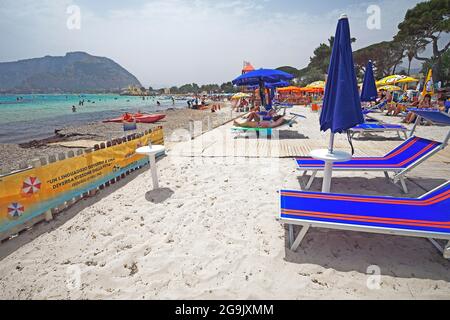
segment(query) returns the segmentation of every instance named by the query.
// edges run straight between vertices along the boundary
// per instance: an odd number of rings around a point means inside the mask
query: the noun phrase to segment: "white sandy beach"
[[[279,190],[283,188],[300,190],[296,163],[289,154],[300,150],[305,157],[311,148],[326,147],[327,137],[318,131],[318,114],[297,106],[294,110],[308,117],[299,121],[281,141],[261,142],[261,146],[279,142],[282,147],[281,156],[255,158],[256,140],[227,140],[232,149],[225,148],[220,133],[229,133],[231,124],[220,127],[191,142],[174,143],[167,137],[168,155],[158,163],[161,190],[152,191],[150,171],[141,171],[58,215],[53,222],[41,224],[0,246],[0,299],[330,299],[450,299],[450,263],[425,239],[314,229],[308,233],[297,253],[286,249],[286,228],[279,222]],[[343,193],[402,196],[399,187],[387,183],[382,174],[362,173],[341,173],[334,176],[333,191]],[[445,150],[409,174],[410,197],[417,197],[438,186],[450,178],[450,151]],[[385,153],[401,141],[388,134],[392,139],[355,140],[356,155]],[[368,268],[374,265],[381,269],[381,288],[375,291],[368,288]],[[447,131],[441,127],[419,127],[418,135],[442,141]],[[70,282],[77,267],[81,272],[81,286],[73,289]],[[343,136],[336,142],[341,148],[350,149]],[[313,190],[320,190],[321,178],[313,184]],[[394,123],[398,118],[384,118]]]

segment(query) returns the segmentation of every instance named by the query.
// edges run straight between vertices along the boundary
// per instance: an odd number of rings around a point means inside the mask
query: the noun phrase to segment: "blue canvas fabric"
[[[328,79],[326,85],[323,107],[320,119],[321,130],[324,131],[330,130],[334,133],[341,133],[359,124],[365,123],[361,108],[361,104],[354,66],[350,34],[349,21],[345,16],[339,20],[336,32],[328,74]]]
[[[450,182],[448,182],[425,197],[418,199],[345,195],[292,191],[286,190],[281,192],[281,218],[287,219],[333,223],[337,223],[346,225],[365,226],[414,231],[433,232],[450,234],[450,217],[448,209],[450,205]]]
[[[259,92],[261,100],[262,105],[266,106],[265,95],[264,88],[265,90],[265,85],[274,86],[278,84],[280,87],[284,85],[286,81],[293,80],[294,76],[288,73],[279,70],[267,69],[259,69],[242,75],[232,81],[233,84],[239,86],[255,86],[259,87]]]
[[[274,84],[279,83],[283,81],[287,81],[291,80],[295,77],[288,73],[279,70],[267,69],[259,69],[242,75],[232,81],[233,84],[239,86],[260,86],[261,82],[269,84]]]
[[[371,124],[367,123],[363,123],[351,129],[354,130],[391,130],[396,129],[403,130],[407,130],[404,126],[400,125],[389,124],[385,124],[375,123]]]
[[[369,61],[366,67],[366,71],[364,77],[363,85],[361,95],[361,101],[364,102],[369,102],[376,101],[378,96],[378,94],[375,80],[373,70],[373,65],[372,61]]]
[[[433,152],[442,146],[442,143],[417,137],[412,137],[395,149],[383,157],[356,157],[348,162],[342,163],[335,163],[332,167],[336,170],[349,170],[358,169],[362,170],[367,169],[397,169],[399,170],[406,169],[417,161]],[[312,159],[314,158],[300,158],[296,159],[299,169],[303,170],[310,169],[322,169],[323,171],[325,165],[323,161]]]
[[[433,122],[439,124],[447,125],[450,126],[450,115],[443,113],[438,110],[426,109],[410,108],[412,109],[408,109],[408,111],[413,112],[425,119]]]

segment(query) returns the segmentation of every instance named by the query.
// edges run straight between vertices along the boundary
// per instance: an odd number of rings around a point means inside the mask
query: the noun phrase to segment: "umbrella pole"
[[[324,193],[330,193],[331,191],[332,172],[333,170],[333,161],[325,161],[324,176],[322,191]],[[334,152],[334,142],[335,134],[331,133],[329,146],[328,151],[331,156]]]
[[[333,154],[334,152],[334,142],[335,134],[333,133],[331,133],[329,145],[329,148],[328,149],[330,154]]]
[[[264,83],[261,79],[259,85],[260,89],[261,106],[261,107],[265,109],[265,91],[264,93],[265,89]],[[261,109],[260,109],[261,111],[263,110]]]

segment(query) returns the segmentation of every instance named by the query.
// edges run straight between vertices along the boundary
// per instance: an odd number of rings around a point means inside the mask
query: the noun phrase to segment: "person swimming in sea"
[[[157,102],[157,106],[160,107],[161,105],[161,104],[158,100]]]

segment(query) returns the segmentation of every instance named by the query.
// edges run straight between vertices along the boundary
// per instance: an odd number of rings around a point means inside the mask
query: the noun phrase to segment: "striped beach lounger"
[[[281,126],[274,128],[254,128],[236,127],[232,127],[231,129],[232,133],[237,134],[236,138],[243,134],[256,134],[256,137],[265,136],[265,137],[269,137],[273,136],[273,133],[281,130],[291,128],[296,121],[297,118],[302,118],[306,119],[306,117],[302,115],[294,113],[291,113],[291,119],[285,121]]]
[[[356,157],[348,162],[340,163],[340,162],[333,164],[333,171],[360,171],[383,172],[388,180],[396,183],[400,182],[404,192],[408,194],[408,189],[405,180],[405,175],[413,169],[443,149],[444,149],[448,142],[442,143],[417,137],[412,137],[398,147],[383,157]],[[306,185],[305,190],[309,190],[318,172],[324,170],[325,165],[323,161],[312,159],[314,158],[296,158],[298,169],[303,172],[304,178],[310,170],[312,174]],[[389,173],[393,174],[393,178],[390,177]]]
[[[339,194],[329,194],[293,191],[281,191],[281,220],[289,226],[289,246],[292,251],[296,251],[307,232],[312,227],[397,235],[427,238],[443,253],[445,258],[450,259],[450,180],[440,187],[417,199],[349,195]],[[294,225],[298,225],[303,227],[294,240]],[[449,240],[446,246],[441,246],[435,239]]]

